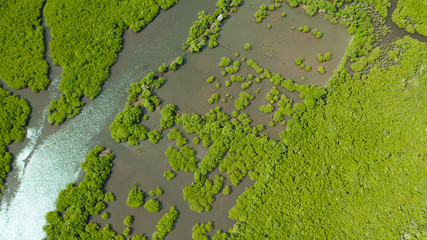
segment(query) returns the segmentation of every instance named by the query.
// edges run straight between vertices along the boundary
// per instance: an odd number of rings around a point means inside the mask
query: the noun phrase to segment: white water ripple
[[[19,240],[41,239],[45,237],[45,233],[42,228],[45,224],[45,214],[55,209],[55,204],[58,194],[68,184],[76,181],[81,171],[79,165],[84,159],[89,150],[95,145],[100,143],[94,139],[104,127],[109,125],[108,119],[121,107],[117,95],[117,89],[125,89],[129,81],[121,81],[115,86],[111,86],[107,89],[95,100],[83,109],[80,114],[73,119],[69,120],[56,132],[46,137],[43,142],[36,146],[37,139],[42,135],[46,119],[45,113],[35,128],[28,129],[29,142],[17,156],[14,171],[18,171],[20,184],[13,197],[9,202],[2,198],[0,214],[0,239]]]

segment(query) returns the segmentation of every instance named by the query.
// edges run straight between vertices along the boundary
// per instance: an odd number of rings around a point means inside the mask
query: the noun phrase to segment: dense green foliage
[[[231,187],[229,186],[225,186],[223,189],[222,193],[225,195],[229,195],[231,192]]]
[[[298,31],[301,31],[305,33],[310,32],[311,28],[309,26],[305,25],[306,26],[302,26],[298,28]]]
[[[330,52],[326,52],[323,57],[320,53],[317,54],[317,58],[320,63],[323,62],[329,61],[332,57],[332,54]]]
[[[147,237],[143,234],[140,234],[132,236],[131,240],[147,240]]]
[[[247,65],[254,69],[256,73],[260,74],[261,73],[265,70],[259,66],[258,63],[257,64],[254,60],[250,59],[247,61]]]
[[[325,70],[324,66],[320,66],[319,65],[318,70],[320,74],[325,74],[326,73]]]
[[[111,230],[109,224],[103,229],[99,231],[99,225],[95,223],[87,223],[91,215],[96,215],[106,207],[105,203],[103,202],[104,196],[103,188],[110,175],[112,164],[113,154],[109,153],[103,156],[100,155],[104,148],[97,146],[87,154],[85,161],[81,163],[81,167],[86,171],[86,175],[78,186],[71,184],[67,185],[66,189],[62,190],[59,195],[56,204],[56,211],[52,211],[46,214],[47,225],[43,227],[47,235],[47,239],[102,239],[113,238],[116,234]]]
[[[229,239],[228,234],[226,232],[222,232],[222,230],[217,230],[216,234],[212,237],[212,240],[225,240]]]
[[[221,96],[217,93],[214,93],[208,100],[209,103],[212,104],[217,103],[220,97]]]
[[[91,99],[95,98],[101,91],[101,87],[109,75],[110,66],[117,60],[117,53],[121,50],[123,30],[129,28],[136,32],[143,28],[157,16],[161,7],[171,7],[177,0],[160,1],[150,0],[133,0],[129,1],[107,0],[98,1],[80,0],[76,1],[54,0],[47,2],[44,10],[47,26],[51,29],[52,39],[50,44],[51,52],[54,63],[62,66],[62,76],[59,88],[64,93],[59,100],[52,100],[48,118],[50,123],[61,124],[65,119],[74,117],[80,110],[83,105],[81,98],[85,96]]]
[[[151,190],[150,189],[149,194],[151,196],[158,196],[163,195],[163,190],[159,187],[156,188]]]
[[[206,81],[207,83],[211,83],[215,81],[215,77],[214,76],[210,76]]]
[[[184,58],[181,56],[177,57],[171,64],[170,63],[169,70],[173,70],[174,71],[178,69],[178,67],[183,65],[184,63]]]
[[[18,89],[29,87],[36,92],[46,88],[49,84],[49,80],[47,76],[49,66],[44,59],[45,50],[44,37],[44,31],[40,21],[42,8],[45,0],[27,0],[23,1],[9,0],[1,0],[0,5],[0,76],[11,88]]]
[[[174,171],[184,170],[185,171],[195,171],[197,167],[197,164],[199,160],[195,157],[196,153],[194,149],[190,147],[185,146],[178,150],[172,147],[169,147],[165,153],[165,154],[169,159],[170,166],[172,167]]]
[[[124,225],[128,226],[132,225],[133,221],[133,216],[126,216],[123,222]]]
[[[320,31],[316,29],[312,29],[312,33],[314,37],[315,36],[317,38],[321,38],[323,36],[323,32]]]
[[[270,113],[274,111],[274,106],[272,104],[268,104],[266,105],[261,105],[259,109],[261,112],[266,113]]]
[[[176,114],[176,106],[172,104],[168,104],[162,109],[161,114],[162,115],[160,123],[161,125],[161,130],[163,130],[167,128],[172,127],[175,121]]]
[[[157,230],[152,234],[152,239],[155,240],[163,240],[166,235],[169,232],[174,229],[174,224],[178,216],[178,212],[173,205],[170,209],[170,211],[165,214],[158,222],[156,226]]]
[[[253,82],[251,81],[247,81],[249,82],[243,83],[241,85],[241,89],[244,90],[249,89],[247,88],[251,87]]]
[[[1,197],[1,192],[5,187],[4,179],[6,178],[7,174],[11,169],[12,156],[7,150],[8,145],[15,141],[21,142],[23,139],[26,132],[24,128],[27,124],[28,119],[31,112],[31,108],[26,100],[18,97],[17,95],[13,95],[8,91],[0,87],[0,195]]]
[[[126,227],[123,231],[123,235],[125,236],[129,236],[132,232],[132,228],[130,227]]]
[[[111,133],[113,138],[118,142],[127,141],[132,145],[138,145],[138,140],[142,140],[147,138],[148,131],[143,125],[138,124],[141,120],[143,112],[141,107],[126,103],[124,110],[118,114],[114,122],[110,126]]]
[[[207,222],[209,223],[203,223],[201,224],[197,223],[192,229],[192,239],[197,240],[207,240],[209,239],[208,235],[205,235],[209,232],[213,230],[213,226],[212,222]]]
[[[153,144],[157,144],[159,140],[163,137],[162,132],[161,130],[153,130],[151,131],[150,131],[147,135],[149,139],[149,141]]]
[[[337,73],[329,87],[328,104],[306,110],[302,117],[289,121],[286,130],[281,136],[287,149],[286,155],[276,162],[272,160],[256,184],[239,197],[237,204],[230,212],[230,217],[240,220],[231,230],[234,239],[260,239],[266,236],[271,239],[286,239],[291,237],[304,235],[310,238],[324,239],[335,238],[351,239],[366,236],[376,239],[396,239],[403,236],[425,238],[424,197],[427,191],[425,186],[426,176],[422,173],[427,166],[422,156],[426,154],[424,146],[425,136],[422,132],[423,120],[422,100],[426,89],[426,73],[419,71],[419,67],[425,65],[427,60],[421,57],[427,53],[427,46],[408,37],[396,44],[402,57],[398,64],[387,69],[373,66],[367,75],[356,74],[352,78],[344,68]],[[273,155],[279,152],[274,149],[268,154]]]
[[[129,93],[126,105],[123,111],[118,114],[113,122],[110,126],[112,137],[118,142],[128,141],[129,144],[138,146],[139,140],[143,140],[150,136],[154,139],[154,133],[150,132],[143,126],[139,124],[143,115],[142,107],[144,107],[150,111],[154,111],[160,104],[160,99],[153,95],[152,94],[152,89],[159,88],[165,83],[166,78],[159,78],[157,74],[153,72],[149,72],[140,82],[132,83],[126,91]],[[176,113],[176,109],[174,105],[168,105],[162,110],[162,117],[161,124],[162,128],[170,127],[173,125]]]
[[[153,212],[154,213],[159,212],[161,208],[161,204],[159,200],[155,199],[151,199],[149,200],[144,204],[144,208],[146,208],[149,212]]]
[[[172,171],[170,170],[166,170],[168,171],[165,171],[163,175],[167,180],[171,180],[175,178],[176,174]]]
[[[182,133],[177,130],[178,129],[173,128],[168,135],[167,134],[169,140],[176,140],[176,145],[179,147],[181,147],[187,144],[187,140],[183,135]]]
[[[239,94],[239,98],[235,100],[235,108],[238,110],[243,110],[250,104],[249,100],[253,100],[255,96],[250,93],[246,92],[242,92]]]
[[[209,179],[202,175],[198,175],[196,172],[195,178],[192,184],[184,188],[183,193],[184,191],[184,199],[187,200],[191,209],[200,212],[206,211],[210,211],[211,207],[211,203],[215,200],[214,196],[219,193],[222,188],[224,178],[218,175],[215,175],[215,179],[213,181]]]
[[[183,50],[188,49],[192,52],[199,52],[204,46],[209,45],[210,48],[214,48],[218,45],[217,40],[219,36],[219,32],[221,29],[221,20],[217,19],[220,15],[226,19],[228,12],[235,12],[237,8],[241,5],[241,0],[218,0],[216,5],[217,7],[216,11],[212,14],[208,14],[204,11],[198,12],[198,20],[194,22],[190,28],[189,35],[186,41],[183,45]]]
[[[232,62],[232,60],[230,58],[226,57],[222,57],[218,65],[221,67],[228,67]]]
[[[105,220],[109,219],[110,215],[108,212],[104,212],[101,216],[101,218]]]
[[[137,208],[142,206],[144,203],[144,193],[140,190],[137,188],[140,187],[136,184],[135,184],[133,189],[128,193],[128,197],[126,201],[126,203],[129,207],[133,208]]]
[[[260,9],[255,12],[254,16],[256,20],[258,23],[262,22],[264,18],[268,15],[269,15],[268,9],[266,5],[265,4],[261,4]]]
[[[427,7],[427,1],[423,0],[400,0],[397,2],[397,6],[392,15],[392,19],[395,24],[402,28],[411,33],[417,32],[427,37],[427,15],[426,11]]]
[[[302,64],[303,63],[305,59],[302,57],[300,57],[295,60],[295,61],[298,66]]]

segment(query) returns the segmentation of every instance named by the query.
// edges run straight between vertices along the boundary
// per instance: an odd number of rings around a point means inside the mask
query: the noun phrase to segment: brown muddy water
[[[213,11],[215,7],[215,2],[204,0],[195,2],[187,0],[182,0],[170,10],[163,12],[138,35],[127,30],[124,35],[124,45],[117,62],[111,69],[111,76],[103,88],[103,92],[93,101],[88,102],[79,115],[58,127],[48,125],[46,118],[47,110],[50,100],[58,97],[57,87],[60,76],[60,68],[54,67],[51,72],[50,76],[52,84],[47,91],[33,95],[28,90],[11,91],[30,101],[33,111],[27,130],[27,136],[23,143],[15,144],[9,148],[14,156],[13,168],[7,180],[7,188],[4,193],[0,207],[0,239],[41,239],[45,235],[41,227],[45,224],[44,215],[55,208],[55,202],[59,192],[68,184],[76,181],[81,173],[79,165],[90,149],[97,145],[109,147],[105,139],[110,140],[108,127],[116,115],[122,108],[126,99],[126,89],[130,83],[138,81],[148,72],[156,69],[163,62],[167,62],[182,54],[181,46],[188,34],[188,29],[197,16],[197,12],[203,10]]]
[[[338,24],[333,24],[326,20],[322,16],[318,15],[311,17],[305,14],[305,10],[301,8],[292,8],[287,4],[282,4],[283,6],[277,9],[264,19],[262,23],[257,23],[253,15],[259,8],[261,4],[271,5],[271,1],[263,0],[249,1],[239,11],[224,27],[221,33],[219,40],[220,44],[240,52],[252,59],[256,59],[260,65],[295,81],[301,83],[320,86],[325,86],[332,74],[332,71],[338,67],[352,38],[344,27]],[[315,38],[311,32],[307,33],[299,32],[298,28],[305,25],[323,32],[323,37],[319,39]],[[311,71],[307,72],[295,64],[295,59],[299,57],[305,57],[304,64],[312,67]],[[330,61],[319,63],[316,56],[319,52],[324,55],[327,52],[332,52],[332,58]],[[326,74],[322,75],[317,71],[318,66],[324,66]],[[253,44],[254,47],[248,51],[243,48],[245,43]],[[286,12],[286,17],[282,18],[280,14]],[[305,82],[301,81],[301,77],[306,77]],[[295,30],[290,29],[295,26]],[[271,25],[270,29],[266,26]]]
[[[171,169],[164,153],[169,146],[175,146],[175,142],[167,139],[168,130],[164,131],[162,139],[155,146],[147,140],[135,147],[124,143],[117,144],[111,137],[109,126],[126,102],[126,89],[130,83],[138,81],[150,71],[156,70],[163,63],[168,63],[178,56],[184,55],[181,47],[188,34],[188,29],[200,10],[214,11],[216,1],[202,0],[197,1],[181,0],[175,7],[161,14],[140,33],[125,31],[123,49],[119,54],[117,63],[111,68],[111,76],[104,86],[103,91],[94,101],[89,101],[79,115],[60,126],[50,126],[46,120],[47,109],[50,99],[58,97],[57,87],[61,70],[50,63],[52,84],[46,92],[34,94],[27,90],[13,92],[28,99],[33,108],[27,136],[23,143],[13,144],[10,148],[15,158],[0,207],[0,239],[40,239],[45,235],[42,229],[46,212],[54,209],[58,193],[69,183],[75,182],[83,177],[78,165],[95,145],[105,146],[115,154],[114,166],[105,190],[115,194],[117,200],[109,204],[106,210],[112,216],[106,221],[95,215],[91,220],[104,226],[109,222],[119,234],[124,230],[123,219],[129,215],[134,215],[133,234],[143,233],[151,237],[157,222],[172,206],[176,206],[180,214],[176,222],[174,230],[167,235],[165,239],[191,239],[191,228],[197,223],[213,221],[215,229],[228,230],[236,222],[228,217],[228,210],[233,207],[238,196],[253,183],[246,177],[239,186],[232,186],[232,193],[227,196],[218,193],[211,212],[199,213],[189,209],[187,201],[183,200],[183,188],[191,184],[194,173],[178,172],[175,180],[169,181],[162,176],[165,170]],[[240,82],[233,82],[230,87],[225,87],[225,81],[230,79],[229,75],[223,76],[219,73],[224,70],[217,66],[222,56],[226,56],[242,62],[241,70],[235,75],[246,76],[250,73],[259,76],[238,57],[234,56],[235,51],[255,60],[263,67],[301,83],[325,86],[333,71],[339,64],[351,39],[346,30],[339,25],[332,25],[321,16],[309,17],[301,8],[291,9],[287,4],[275,11],[259,25],[252,16],[262,3],[271,4],[265,0],[257,0],[245,4],[227,21],[219,38],[220,46],[214,49],[204,49],[201,53],[185,55],[186,63],[178,71],[165,74],[167,81],[163,87],[155,92],[166,104],[176,104],[180,113],[193,113],[204,114],[212,107],[221,106],[228,115],[234,110],[234,102],[243,90],[256,96],[245,110],[253,121],[251,125],[263,124],[268,128],[263,132],[276,140],[285,126],[268,127],[272,114],[260,113],[259,106],[268,102],[264,99],[273,85],[266,79],[259,83],[254,80],[250,88],[242,90]],[[149,200],[148,191],[156,187],[164,188],[164,195],[155,197],[161,201],[163,208],[159,213],[150,213],[145,208],[131,209],[125,203],[128,193],[134,183],[138,183]],[[332,60],[322,64],[328,73],[321,76],[317,71],[318,64],[316,53],[332,52]],[[152,130],[159,128],[160,112],[147,113],[149,119],[142,124]],[[319,30],[325,34],[321,39],[316,39],[312,34],[291,30],[292,25],[296,28],[306,25]],[[201,162],[208,149],[190,142],[196,136],[185,134],[190,146],[194,147]],[[309,73],[300,69],[295,63],[297,57],[306,57],[305,63],[313,68]],[[278,91],[295,101],[301,101],[298,93],[278,87]],[[219,103],[211,105],[207,100],[214,93],[220,93]],[[253,43],[254,48],[248,52],[242,48],[245,42]],[[213,83],[207,85],[206,80],[211,75],[218,79]],[[228,98],[226,103],[220,102],[228,93],[234,98]],[[208,176],[212,179],[215,174],[221,174],[216,170]],[[279,15],[286,11],[287,17],[283,19]],[[299,79],[303,76],[308,79],[303,82]],[[223,185],[232,185],[226,179]],[[271,24],[272,28],[267,30],[267,24]],[[217,89],[214,83],[221,83]]]

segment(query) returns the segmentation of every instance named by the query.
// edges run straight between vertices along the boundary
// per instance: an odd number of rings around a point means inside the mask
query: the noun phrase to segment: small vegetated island
[[[327,69],[333,75],[324,87],[299,83],[282,73],[274,73],[257,60],[244,56],[254,45],[241,41],[241,49],[234,50],[223,46],[227,56],[216,57],[215,74],[199,76],[211,93],[205,96],[206,112],[202,114],[180,112],[179,102],[169,103],[156,93],[186,61],[185,56],[175,58],[171,63],[160,66],[129,87],[127,101],[110,126],[111,135],[119,144],[146,145],[168,143],[163,156],[170,166],[162,170],[170,184],[175,184],[182,171],[193,174],[192,182],[182,188],[182,197],[192,211],[208,214],[217,210],[214,204],[216,197],[230,198],[245,178],[255,181],[237,199],[227,216],[237,222],[228,229],[219,229],[212,220],[186,226],[193,239],[289,239],[297,236],[316,239],[422,239],[427,237],[426,203],[427,183],[425,100],[427,88],[427,44],[407,36],[388,42],[383,41],[384,36],[393,36],[384,23],[388,17],[408,31],[423,34],[426,10],[415,0],[412,5],[400,0],[393,16],[388,16],[389,1],[333,1],[275,0],[255,8],[254,19],[261,24],[274,16],[273,11],[284,6],[301,7],[311,16],[321,13],[327,20],[347,28],[353,39],[344,56],[336,56],[324,50],[289,60],[289,67],[298,67],[309,73],[315,66],[320,74],[325,74],[324,65],[332,58],[344,58],[337,69]],[[177,1],[85,1],[69,2],[53,0],[45,3],[43,13],[52,32],[51,53],[55,63],[64,66],[60,88],[64,93],[59,100],[53,100],[49,113],[49,121],[58,124],[77,114],[82,106],[81,97],[97,97],[121,46],[123,29],[138,31],[154,18],[160,10],[170,8]],[[45,239],[148,239],[135,223],[140,216],[132,213],[121,218],[120,224],[125,226],[123,232],[116,233],[114,224],[93,222],[94,216],[106,222],[115,213],[108,203],[118,199],[125,202],[130,209],[160,216],[150,239],[165,239],[174,228],[180,213],[174,199],[163,200],[163,186],[147,189],[138,184],[131,186],[127,195],[117,198],[105,188],[113,166],[114,154],[97,145],[81,164],[86,174],[79,184],[70,184],[60,193],[54,210],[46,214]],[[11,31],[11,26],[28,41],[18,43],[34,52],[19,54],[8,49],[6,39],[1,42],[5,55],[0,57],[10,65],[0,67],[0,75],[10,87],[17,89],[29,86],[35,91],[44,89],[47,85],[42,39],[39,18],[44,1],[33,1],[27,17],[16,14],[13,19],[25,18],[20,27],[1,22],[3,40]],[[21,141],[25,134],[25,126],[31,110],[26,100],[0,88],[1,114],[0,176],[3,180],[10,169],[11,156],[6,147],[14,141]],[[240,0],[218,0],[215,13],[200,12],[182,49],[189,54],[220,46],[217,40],[222,26],[245,6]],[[160,128],[149,130],[144,124],[150,114],[160,115]],[[38,73],[12,63],[16,59],[41,64]],[[323,38],[323,32],[303,25],[300,30],[308,37]],[[271,121],[258,123],[249,110],[253,106]],[[0,8],[4,11],[19,7],[8,3]],[[277,140],[270,136],[271,131],[279,133]],[[317,65],[307,66],[310,57]],[[199,148],[205,148],[205,154],[198,154]],[[291,98],[292,93],[297,93],[298,98]]]

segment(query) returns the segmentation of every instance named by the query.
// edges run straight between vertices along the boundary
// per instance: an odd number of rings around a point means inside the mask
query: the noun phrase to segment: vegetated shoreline
[[[347,57],[346,55],[345,57]],[[353,39],[352,38],[352,40],[353,40]]]
[[[352,38],[352,40],[353,40],[353,39]]]

